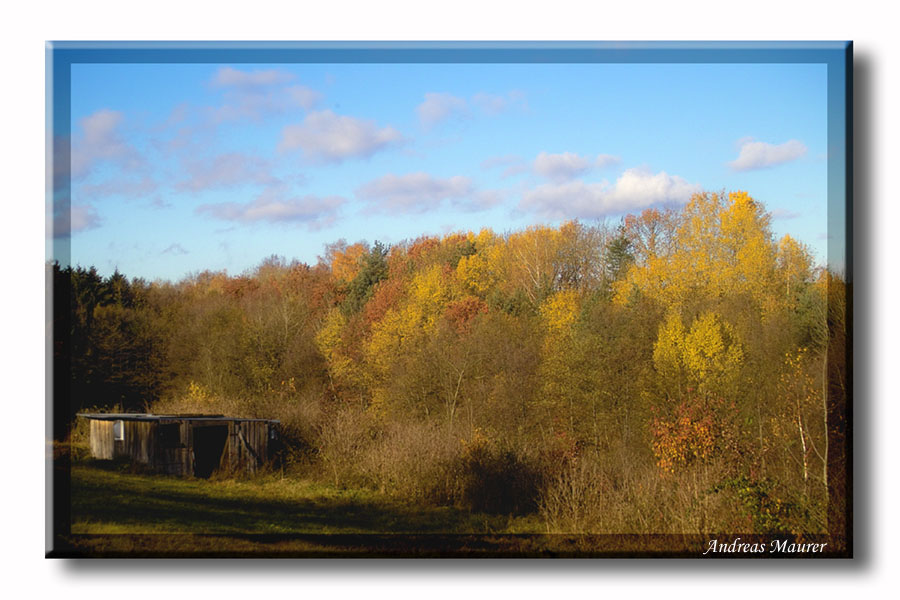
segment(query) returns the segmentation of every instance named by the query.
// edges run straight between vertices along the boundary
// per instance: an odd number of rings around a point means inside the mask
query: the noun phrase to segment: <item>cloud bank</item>
[[[744,171],[767,168],[797,160],[806,154],[808,148],[801,142],[793,139],[778,145],[751,140],[747,140],[741,143],[739,157],[728,164],[732,169],[738,171]]]
[[[211,80],[213,87],[224,89],[224,104],[210,109],[209,113],[214,123],[242,120],[258,121],[270,115],[278,115],[295,109],[310,110],[322,99],[321,93],[302,85],[285,85],[296,79],[292,73],[275,69],[244,71],[228,67],[221,67]]]
[[[213,85],[219,87],[262,87],[287,83],[294,79],[294,75],[288,72],[272,69],[264,70],[244,71],[225,66],[219,69],[216,73],[212,80]]]
[[[320,197],[312,195],[297,197],[287,197],[279,190],[268,190],[249,203],[227,202],[201,205],[196,210],[197,214],[205,215],[215,219],[245,224],[252,224],[260,222],[305,225],[311,230],[318,230],[333,224],[340,208],[345,202],[344,198],[337,196]]]
[[[693,194],[701,191],[701,185],[689,183],[681,177],[661,172],[655,174],[639,169],[628,169],[611,185],[606,181],[599,183],[586,183],[582,181],[571,181],[559,184],[545,184],[527,192],[523,196],[519,206],[521,210],[538,214],[547,219],[554,220],[577,218],[589,219],[625,213],[657,205],[686,203]]]
[[[283,152],[300,149],[306,158],[315,162],[328,163],[338,163],[350,158],[367,158],[378,152],[401,142],[403,138],[401,134],[391,127],[378,127],[373,121],[338,115],[329,110],[309,113],[302,123],[286,126],[283,130],[279,150]]]
[[[72,203],[68,197],[57,197],[53,207],[53,220],[48,220],[47,225],[50,230],[46,232],[48,237],[65,238],[73,234],[97,228],[103,223],[93,205],[86,203]]]
[[[463,98],[457,97],[447,93],[440,93],[430,92],[425,94],[425,99],[416,109],[421,124],[427,128],[429,128],[455,115],[461,115],[465,113],[467,109],[467,103]]]
[[[184,162],[184,167],[187,177],[176,184],[176,188],[194,192],[235,187],[248,183],[265,184],[275,184],[278,180],[270,174],[270,165],[263,159],[236,152],[221,154],[213,157],[202,159],[189,159]]]
[[[602,154],[594,158],[569,152],[558,154],[550,154],[542,151],[533,162],[533,169],[535,173],[556,182],[568,181],[586,173],[596,168],[601,168],[621,162],[619,158],[611,155]]]
[[[114,162],[127,169],[137,169],[143,164],[143,160],[137,150],[122,139],[120,129],[124,118],[121,112],[108,109],[101,109],[80,120],[81,134],[73,140],[71,155],[71,175],[75,178],[86,176],[97,164],[103,161]]]
[[[389,174],[367,183],[356,190],[357,197],[368,202],[368,212],[411,214],[422,213],[436,208],[446,200],[462,202],[474,193],[474,186],[468,177],[458,176],[442,179],[423,172],[402,175]]]
[[[492,94],[480,92],[473,95],[468,99],[443,92],[426,92],[424,101],[417,106],[416,110],[420,123],[426,128],[430,128],[455,116],[468,116],[474,113],[479,113],[490,116],[494,116],[509,110],[516,106],[525,107],[525,95],[517,91],[513,91],[505,94]]]

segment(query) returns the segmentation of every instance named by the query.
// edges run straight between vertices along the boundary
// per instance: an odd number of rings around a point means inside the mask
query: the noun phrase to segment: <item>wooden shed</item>
[[[161,473],[206,478],[219,469],[229,472],[254,472],[273,460],[279,447],[278,420],[232,418],[219,415],[185,414],[173,415],[133,414],[79,414],[90,421],[90,445],[92,456],[98,459],[128,458]]]

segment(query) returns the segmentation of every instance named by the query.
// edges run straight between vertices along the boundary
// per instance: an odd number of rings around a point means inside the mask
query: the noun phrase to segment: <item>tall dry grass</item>
[[[383,421],[370,411],[346,407],[321,431],[319,456],[323,472],[334,485],[363,486],[376,489],[390,496],[414,502],[453,506],[479,512],[521,514],[534,511],[541,478],[540,473],[528,459],[502,443],[463,425],[449,427],[445,424],[418,420],[398,421]]]

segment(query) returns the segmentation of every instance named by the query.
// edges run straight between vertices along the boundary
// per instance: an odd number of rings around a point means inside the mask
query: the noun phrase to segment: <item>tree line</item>
[[[68,416],[86,408],[224,413],[282,419],[296,472],[343,485],[368,486],[412,500],[498,512],[539,514],[550,532],[824,532],[842,528],[846,417],[846,286],[839,276],[815,265],[809,249],[789,235],[775,240],[765,208],[745,193],[700,193],[681,209],[649,209],[613,225],[573,222],[504,233],[485,230],[419,238],[394,245],[335,242],[314,266],[272,257],[244,275],[202,272],[173,283],[129,279],[117,272],[104,279],[93,269],[52,266],[57,334],[54,351],[65,371],[55,381],[70,398]]]

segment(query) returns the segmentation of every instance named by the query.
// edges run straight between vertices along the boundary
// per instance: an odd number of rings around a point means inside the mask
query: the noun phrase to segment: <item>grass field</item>
[[[371,491],[337,489],[302,479],[284,478],[277,474],[263,475],[247,480],[224,479],[220,480],[186,479],[161,475],[131,474],[109,462],[87,461],[73,464],[71,469],[72,515],[72,534],[169,533],[215,534],[407,534],[430,533],[456,534],[539,533],[537,520],[470,513],[448,507],[409,506]]]
[[[77,459],[67,466],[70,484],[70,531],[58,540],[54,555],[71,556],[515,556],[541,554],[546,545],[540,532],[541,524],[536,517],[513,517],[472,513],[454,508],[408,505],[373,491],[339,489],[304,479],[272,473],[245,479],[192,479],[131,472],[129,466],[112,462]]]
[[[457,508],[410,505],[370,490],[339,489],[309,480],[272,473],[245,479],[225,478],[208,480],[135,473],[127,464],[79,458],[70,463],[67,459],[55,461],[58,472],[68,474],[68,494],[56,501],[68,500],[67,522],[57,530],[52,556],[121,557],[487,557],[696,556],[706,548],[708,537],[692,535],[547,535],[538,516],[516,517],[468,512]]]

